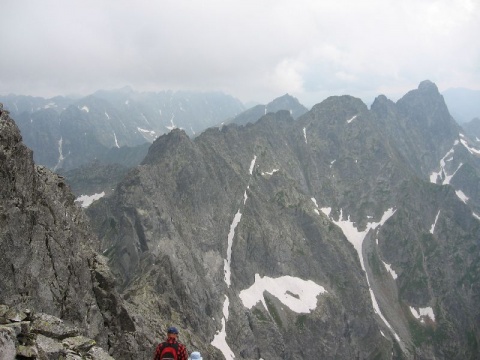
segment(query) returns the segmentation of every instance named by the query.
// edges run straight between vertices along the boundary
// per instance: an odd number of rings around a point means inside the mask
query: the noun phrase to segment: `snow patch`
[[[216,333],[213,340],[211,344],[222,352],[226,360],[234,359],[235,355],[229,346],[226,341],[226,319],[228,319],[228,312],[229,300],[227,295],[225,295],[225,299],[223,309],[224,316],[221,321],[222,322],[222,326],[221,330]]]
[[[318,205],[316,200],[313,196],[311,199],[315,206],[314,211],[317,215],[320,215],[319,208],[318,210]]]
[[[458,198],[459,196],[460,200],[461,200],[466,204],[469,199],[469,197],[464,194],[461,190],[457,190],[455,191],[457,196]]]
[[[353,117],[347,120],[348,125],[349,124],[358,117],[356,116],[358,115],[354,115]]]
[[[139,127],[137,127],[137,130],[145,134],[152,135],[152,136],[155,135],[155,131],[151,130],[147,130]]]
[[[455,173],[449,176],[446,171],[445,169],[446,161],[450,161],[452,159],[446,159],[450,156],[453,155],[454,151],[454,147],[460,142],[456,139],[453,146],[445,155],[440,161],[440,171],[438,172],[432,172],[430,176],[430,182],[433,183],[437,183],[438,178],[442,179],[443,177],[444,179],[442,182],[443,185],[449,184],[451,178],[455,175],[456,171],[455,172]],[[457,170],[458,172],[458,170],[462,164],[461,164]]]
[[[387,270],[392,276],[394,280],[397,279],[398,275],[396,273],[391,267],[391,265],[386,263],[382,261],[384,265]]]
[[[175,116],[175,114],[173,114],[170,120],[171,126],[166,126],[167,129],[171,131],[172,130],[176,128],[177,128],[173,121]]]
[[[252,175],[256,160],[257,157],[256,154],[251,162],[249,170],[249,174]]]
[[[242,215],[239,210],[238,210],[234,217],[233,221],[230,227],[230,230],[228,236],[227,258],[224,261],[225,283],[226,283],[228,288],[231,284],[231,256],[232,252],[233,238],[235,234],[235,230],[237,226],[241,219]]]
[[[62,136],[59,140],[58,145],[59,157],[58,161],[53,170],[55,171],[62,163],[64,159],[63,152],[63,138]]]
[[[106,119],[110,119],[110,116],[109,115],[106,111],[104,112],[106,117],[108,118]]]
[[[262,176],[269,175],[270,175],[270,176],[279,171],[279,169],[274,169],[270,172],[262,172],[261,174]]]
[[[304,126],[303,131],[303,133],[306,145],[307,144],[308,144],[306,133],[306,129]]]
[[[410,309],[415,318],[416,318],[422,321],[420,322],[425,322],[425,317],[427,317],[431,319],[433,321],[435,321],[435,318],[433,310],[431,307],[421,308],[420,307],[418,311],[413,307],[410,307]]]
[[[460,141],[465,148],[472,154],[476,154],[478,155],[480,154],[480,150],[474,148],[469,145],[468,143],[465,139],[461,139]],[[465,136],[462,134],[460,134],[461,137]]]
[[[88,113],[89,112],[89,108],[86,106],[84,106],[79,109]]]
[[[430,232],[432,235],[434,232],[434,230],[440,214],[440,209],[437,214],[434,222],[431,227]]]
[[[260,301],[268,311],[263,294],[266,291],[277,298],[286,306],[296,313],[309,313],[317,307],[317,296],[327,291],[323,287],[310,280],[305,280],[290,276],[284,276],[276,278],[271,278],[267,276],[261,277],[257,272],[254,283],[250,288],[241,291],[239,296],[246,308],[252,308]]]
[[[338,221],[331,219],[332,222],[341,228],[348,241],[353,245],[359,256],[362,269],[364,270],[371,297],[372,303],[374,310],[380,317],[386,325],[392,332],[397,341],[401,342],[400,338],[381,312],[379,305],[371,288],[367,272],[366,271],[363,256],[362,247],[364,238],[370,230],[373,230],[382,225],[397,211],[391,208],[386,210],[379,222],[367,223],[366,227],[364,231],[359,231],[350,220],[350,215],[345,220],[343,217],[343,210],[340,211],[340,216]],[[325,210],[321,209],[324,213],[328,216]],[[328,208],[325,208],[326,211]]]
[[[78,197],[75,201],[80,203],[81,207],[86,208],[92,204],[95,201],[105,196],[105,192],[101,192],[103,193],[98,193],[91,195],[82,195]]]
[[[113,132],[115,142],[115,146],[118,148],[120,148],[120,146],[119,146],[117,138],[115,132]]]
[[[319,209],[328,217],[329,217],[332,209],[331,207],[326,207]]]

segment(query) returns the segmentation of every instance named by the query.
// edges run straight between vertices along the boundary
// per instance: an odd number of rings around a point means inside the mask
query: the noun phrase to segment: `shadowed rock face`
[[[2,186],[0,190],[1,203],[0,216],[2,227],[0,248],[2,278],[0,279],[1,301],[7,304],[34,307],[61,317],[82,321],[95,301],[93,296],[89,263],[94,247],[94,239],[86,225],[84,215],[73,203],[74,199],[63,179],[42,167],[35,166],[32,159],[32,152],[23,145],[18,129],[5,111],[1,114],[0,129],[0,173]]]

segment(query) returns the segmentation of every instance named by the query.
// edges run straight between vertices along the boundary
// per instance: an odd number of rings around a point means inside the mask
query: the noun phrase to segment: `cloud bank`
[[[13,93],[46,96],[72,93],[87,94],[96,90],[131,86],[137,90],[221,90],[246,101],[254,100],[265,103],[288,91],[309,107],[330,95],[349,94],[370,100],[380,93],[393,99],[418,85],[424,79],[433,80],[442,91],[452,86],[480,89],[480,44],[476,38],[480,31],[480,4],[473,0],[448,1],[444,0],[364,1],[343,0],[329,1],[303,0],[296,1],[208,0],[197,2],[184,0],[138,1],[47,0],[40,2],[21,0],[4,0],[2,4],[0,74],[0,94]]]

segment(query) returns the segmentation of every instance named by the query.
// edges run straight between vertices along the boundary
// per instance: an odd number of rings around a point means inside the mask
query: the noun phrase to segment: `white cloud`
[[[78,0],[69,1],[47,0],[39,3],[23,0],[5,0],[2,4],[2,56],[0,60],[0,94],[12,92],[49,96],[69,92],[90,92],[97,89],[130,85],[139,90],[180,89],[223,90],[244,100],[270,101],[274,97],[290,92],[309,106],[329,95],[346,93],[369,99],[381,93],[394,98],[415,87],[424,79],[433,80],[442,90],[449,86],[480,88],[479,62],[480,46],[476,38],[480,30],[480,6],[476,1],[416,0],[395,1],[373,0],[360,2],[351,0],[322,2],[311,0],[288,1],[210,0],[199,2],[166,0],[161,2],[119,0],[112,6],[108,1]]]

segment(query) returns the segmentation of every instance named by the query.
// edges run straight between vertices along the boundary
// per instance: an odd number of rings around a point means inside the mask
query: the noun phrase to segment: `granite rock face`
[[[11,118],[3,111],[0,126],[0,174],[2,182],[0,210],[2,271],[0,301],[15,310],[7,317],[23,321],[22,309],[31,308],[70,323],[79,333],[66,331],[68,341],[61,344],[82,352],[92,344],[91,339],[116,359],[150,359],[155,345],[163,338],[168,325],[180,328],[180,340],[209,359],[320,359],[475,359],[479,358],[480,238],[479,148],[454,122],[435,84],[427,81],[395,103],[380,95],[370,109],[360,100],[350,96],[330,97],[295,120],[287,110],[267,114],[255,123],[242,126],[232,124],[208,130],[193,139],[178,128],[154,141],[142,163],[126,175],[111,195],[94,203],[87,211],[94,234],[61,178],[34,164]],[[16,352],[47,350],[57,354],[60,349],[47,331],[37,334],[37,347],[18,348],[15,338],[15,330],[0,330],[0,342],[11,354],[13,342]]]
[[[103,360],[114,360],[104,349],[97,346],[95,340],[79,335],[80,329],[56,317],[42,313],[34,313],[30,310],[19,311],[14,308],[10,308],[5,305],[0,305],[0,359],[4,360],[23,359],[38,359],[42,360],[76,358],[80,359]]]
[[[175,323],[188,333],[187,344],[213,356],[227,357],[230,349],[238,358],[252,359],[353,358],[475,359],[479,354],[478,311],[474,305],[480,294],[478,281],[479,247],[478,195],[479,165],[473,142],[460,134],[460,129],[450,115],[435,84],[426,81],[395,103],[380,95],[370,109],[358,99],[348,96],[328,98],[294,121],[288,111],[267,114],[254,124],[239,126],[234,124],[206,131],[192,141],[182,130],[175,130],[153,142],[143,162],[122,181],[111,197],[102,199],[87,210],[126,297],[146,317],[149,313],[161,324]],[[263,289],[256,305],[248,307],[239,295],[261,281],[284,279],[285,276],[312,281],[325,289],[313,310],[304,313],[293,311],[273,289]],[[224,333],[228,351],[215,341]],[[155,320],[146,325],[155,328]]]
[[[115,289],[115,281],[105,259],[96,252],[100,249],[98,240],[89,227],[87,218],[81,209],[74,204],[74,197],[64,179],[45,168],[34,164],[31,150],[24,145],[19,131],[9,114],[0,104],[0,198],[0,302],[10,309],[0,313],[0,321],[23,321],[22,308],[60,319],[62,330],[64,320],[76,327],[73,333],[94,339],[99,346],[113,353],[125,346],[126,338],[135,332],[135,326],[122,299]],[[2,331],[2,341],[9,350],[8,332]],[[54,322],[38,318],[34,326],[39,326],[44,322],[54,326]],[[74,334],[58,334],[53,329],[55,337],[66,337]],[[38,332],[48,337],[53,334]],[[28,352],[30,348],[20,350]]]
[[[0,190],[0,221],[1,225],[0,260],[0,302],[9,305],[31,308],[90,326],[93,332],[99,331],[103,323],[94,298],[90,262],[98,245],[86,224],[85,217],[81,210],[74,205],[74,198],[64,180],[43,167],[35,166],[32,157],[32,151],[22,143],[19,130],[4,110],[0,119],[0,174],[2,186]]]

